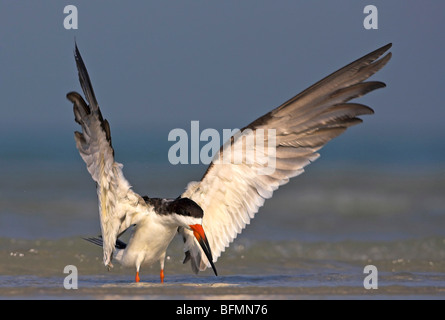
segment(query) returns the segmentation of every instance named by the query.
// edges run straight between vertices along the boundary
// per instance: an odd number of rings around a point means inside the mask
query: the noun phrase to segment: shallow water
[[[208,270],[198,275],[192,274],[190,266],[182,264],[183,257],[180,239],[175,239],[169,247],[164,285],[159,283],[159,266],[142,267],[140,284],[134,283],[134,270],[123,268],[117,265],[109,272],[101,264],[101,249],[81,239],[87,236],[97,235],[99,231],[97,204],[94,186],[81,162],[52,162],[42,161],[29,167],[18,162],[4,164],[1,169],[2,179],[0,186],[0,298],[53,299],[160,299],[332,299],[351,298],[364,299],[387,298],[420,299],[430,298],[445,299],[445,171],[440,168],[428,170],[366,170],[356,167],[326,166],[322,169],[312,169],[277,191],[274,197],[266,203],[249,226],[222,255],[216,264],[220,276],[216,277]],[[176,168],[157,164],[149,165],[135,162],[127,165],[124,171],[138,193],[172,197],[178,195],[189,180],[199,178],[203,170],[199,167]],[[366,290],[362,284],[366,276],[363,272],[366,265],[375,265],[378,270],[378,290]],[[68,290],[63,287],[66,265],[75,265],[78,271],[78,290]]]

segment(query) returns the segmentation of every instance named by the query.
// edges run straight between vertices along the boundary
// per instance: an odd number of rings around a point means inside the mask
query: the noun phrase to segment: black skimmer
[[[136,267],[136,282],[140,281],[139,273],[141,265],[160,262],[160,276],[163,283],[166,251],[175,234],[180,234],[184,241],[185,261],[191,261],[192,270],[196,273],[210,267],[217,274],[214,264],[225,249],[250,222],[258,210],[277,188],[304,171],[304,167],[319,158],[318,151],[329,141],[342,133],[349,127],[362,122],[358,116],[373,114],[373,110],[365,105],[347,102],[376,89],[386,87],[383,82],[366,80],[384,66],[391,59],[391,52],[380,58],[392,45],[388,44],[347,65],[318,82],[275,109],[254,121],[241,130],[241,135],[230,139],[219,151],[200,181],[189,183],[184,193],[176,199],[164,199],[143,197],[134,192],[122,173],[122,165],[115,162],[109,124],[102,116],[84,63],[76,44],[74,53],[81,86],[87,102],[76,92],[67,93],[67,97],[74,105],[75,121],[82,126],[82,132],[75,132],[76,145],[96,185],[99,202],[101,237],[88,239],[94,243],[103,246],[103,263],[111,269],[113,258],[125,266]],[[224,153],[233,148],[241,150],[245,140],[261,130],[274,130],[274,171],[261,171],[265,161],[254,158],[247,162],[244,157],[242,162],[222,161]],[[134,225],[128,245],[117,238]],[[261,135],[267,145],[270,135]]]

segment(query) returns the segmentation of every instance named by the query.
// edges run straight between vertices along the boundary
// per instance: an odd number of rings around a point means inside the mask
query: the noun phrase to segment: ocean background
[[[222,255],[216,264],[219,276],[215,278],[210,269],[194,276],[189,265],[183,265],[182,241],[177,237],[169,247],[165,270],[166,276],[164,285],[159,284],[159,265],[142,267],[140,284],[134,283],[134,271],[117,265],[109,272],[102,264],[101,249],[85,241],[81,238],[98,235],[100,231],[95,187],[75,147],[70,131],[57,137],[42,133],[18,138],[10,145],[5,138],[0,144],[0,299],[76,299],[80,298],[107,299],[283,299],[398,298],[409,299],[428,298],[445,299],[445,152],[440,139],[430,141],[416,150],[423,157],[410,157],[414,141],[358,141],[350,131],[321,150],[322,157],[306,168],[306,172],[278,190],[259,212],[251,223]],[[175,197],[181,193],[189,180],[199,180],[206,167],[202,165],[170,165],[167,158],[168,149],[173,143],[159,135],[147,138],[119,132],[115,137],[116,160],[124,163],[124,172],[136,192],[152,196]],[[63,287],[64,269],[68,264],[78,267],[78,290],[67,290]],[[375,265],[378,270],[378,290],[366,290],[363,286],[365,265]],[[381,152],[375,159],[369,157],[370,151]]]

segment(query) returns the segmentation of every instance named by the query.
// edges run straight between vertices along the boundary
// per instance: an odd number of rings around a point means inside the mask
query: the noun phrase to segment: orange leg
[[[161,269],[160,274],[161,283],[164,283],[164,271],[165,270]]]
[[[138,270],[136,274],[135,281],[136,283],[140,282],[139,272]]]

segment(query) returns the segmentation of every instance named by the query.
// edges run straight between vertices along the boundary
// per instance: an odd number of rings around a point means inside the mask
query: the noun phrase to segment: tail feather
[[[82,238],[83,239],[100,247],[103,247],[103,241],[102,236],[100,236],[96,237]],[[127,246],[127,244],[122,241],[118,239],[117,239],[115,244],[115,248],[118,249],[125,249]]]

